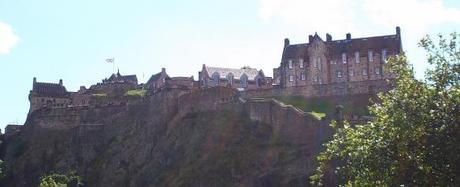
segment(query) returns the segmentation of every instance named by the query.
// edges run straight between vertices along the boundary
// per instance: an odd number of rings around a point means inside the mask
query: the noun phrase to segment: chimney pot
[[[62,79],[61,78],[59,81],[59,85],[61,85],[62,87],[63,83]]]
[[[290,42],[288,38],[287,37],[284,41],[284,47],[288,46],[289,44],[290,46]]]
[[[332,41],[332,37],[328,32],[326,35],[326,41],[328,42]]]

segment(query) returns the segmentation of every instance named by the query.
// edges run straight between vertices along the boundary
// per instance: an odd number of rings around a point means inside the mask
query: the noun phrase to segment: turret
[[[326,40],[327,42],[331,42],[332,41],[332,37],[328,32],[326,35]]]
[[[286,47],[290,45],[290,42],[288,38],[287,37],[284,41],[284,47]]]
[[[346,40],[351,40],[351,33],[347,33],[346,36]]]

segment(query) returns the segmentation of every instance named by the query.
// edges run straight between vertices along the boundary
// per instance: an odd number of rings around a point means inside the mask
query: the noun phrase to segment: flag
[[[109,63],[113,63],[114,62],[114,58],[110,58],[105,60],[107,61],[105,62]]]

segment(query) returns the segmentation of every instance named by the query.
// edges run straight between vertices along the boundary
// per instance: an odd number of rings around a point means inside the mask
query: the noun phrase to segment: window
[[[330,63],[331,64],[336,64],[336,61],[335,60],[331,60]]]
[[[322,78],[320,76],[318,79],[319,84],[322,84]]]
[[[346,53],[342,53],[342,61],[344,65],[345,63],[346,65],[347,61]]]
[[[305,80],[306,78],[305,74],[303,72],[301,75],[301,80]]]
[[[341,71],[337,71],[337,78],[342,78],[342,72]]]
[[[378,68],[375,68],[375,73],[376,75],[380,75],[380,68],[376,67]]]
[[[321,58],[317,58],[317,64],[318,62],[317,66],[320,71],[322,68]]]
[[[368,52],[368,62],[373,62],[373,52],[374,51],[370,50]]]
[[[356,52],[354,53],[355,57],[355,61],[356,63],[360,63],[359,54],[359,52]]]
[[[288,60],[288,64],[290,70],[291,69],[293,68],[292,60]]]
[[[292,75],[289,76],[289,81],[292,82],[294,81],[294,76]]]
[[[366,69],[362,69],[362,74],[363,76],[367,76],[367,70]]]
[[[354,70],[352,69],[349,70],[349,75],[350,77],[354,76]]]
[[[303,68],[304,64],[303,62],[305,61],[301,58],[299,60],[299,67],[302,68]]]
[[[314,65],[315,69],[318,65],[317,59],[314,59],[313,67]]]
[[[387,49],[383,48],[385,49],[382,49],[382,62],[384,62],[385,64],[387,57]]]

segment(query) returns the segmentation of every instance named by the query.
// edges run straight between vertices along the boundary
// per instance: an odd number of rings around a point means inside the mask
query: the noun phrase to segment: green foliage
[[[125,96],[142,97],[144,97],[147,91],[143,89],[136,89],[132,90],[128,90],[124,95]]]
[[[81,182],[81,178],[74,173],[70,173],[68,176],[60,174],[51,174],[47,176],[42,177],[40,183],[39,187],[76,187],[83,186],[83,183]]]
[[[95,93],[97,94],[92,94],[92,96],[99,97],[107,97],[107,94],[105,93]]]
[[[312,184],[319,186],[324,185],[326,174],[329,170],[338,175],[338,185],[351,186],[455,186],[460,184],[460,63],[460,41],[454,32],[449,41],[439,34],[437,43],[427,36],[418,44],[428,52],[428,61],[434,68],[427,71],[426,76],[426,81],[420,81],[414,78],[414,72],[403,55],[391,59],[385,68],[397,73],[396,88],[385,95],[379,94],[382,103],[371,106],[370,111],[376,117],[372,121],[351,129],[346,122],[343,128],[337,128],[334,122],[332,126],[336,128],[336,133],[331,141],[325,145],[326,149],[318,156],[319,166],[316,173],[310,177]]]

